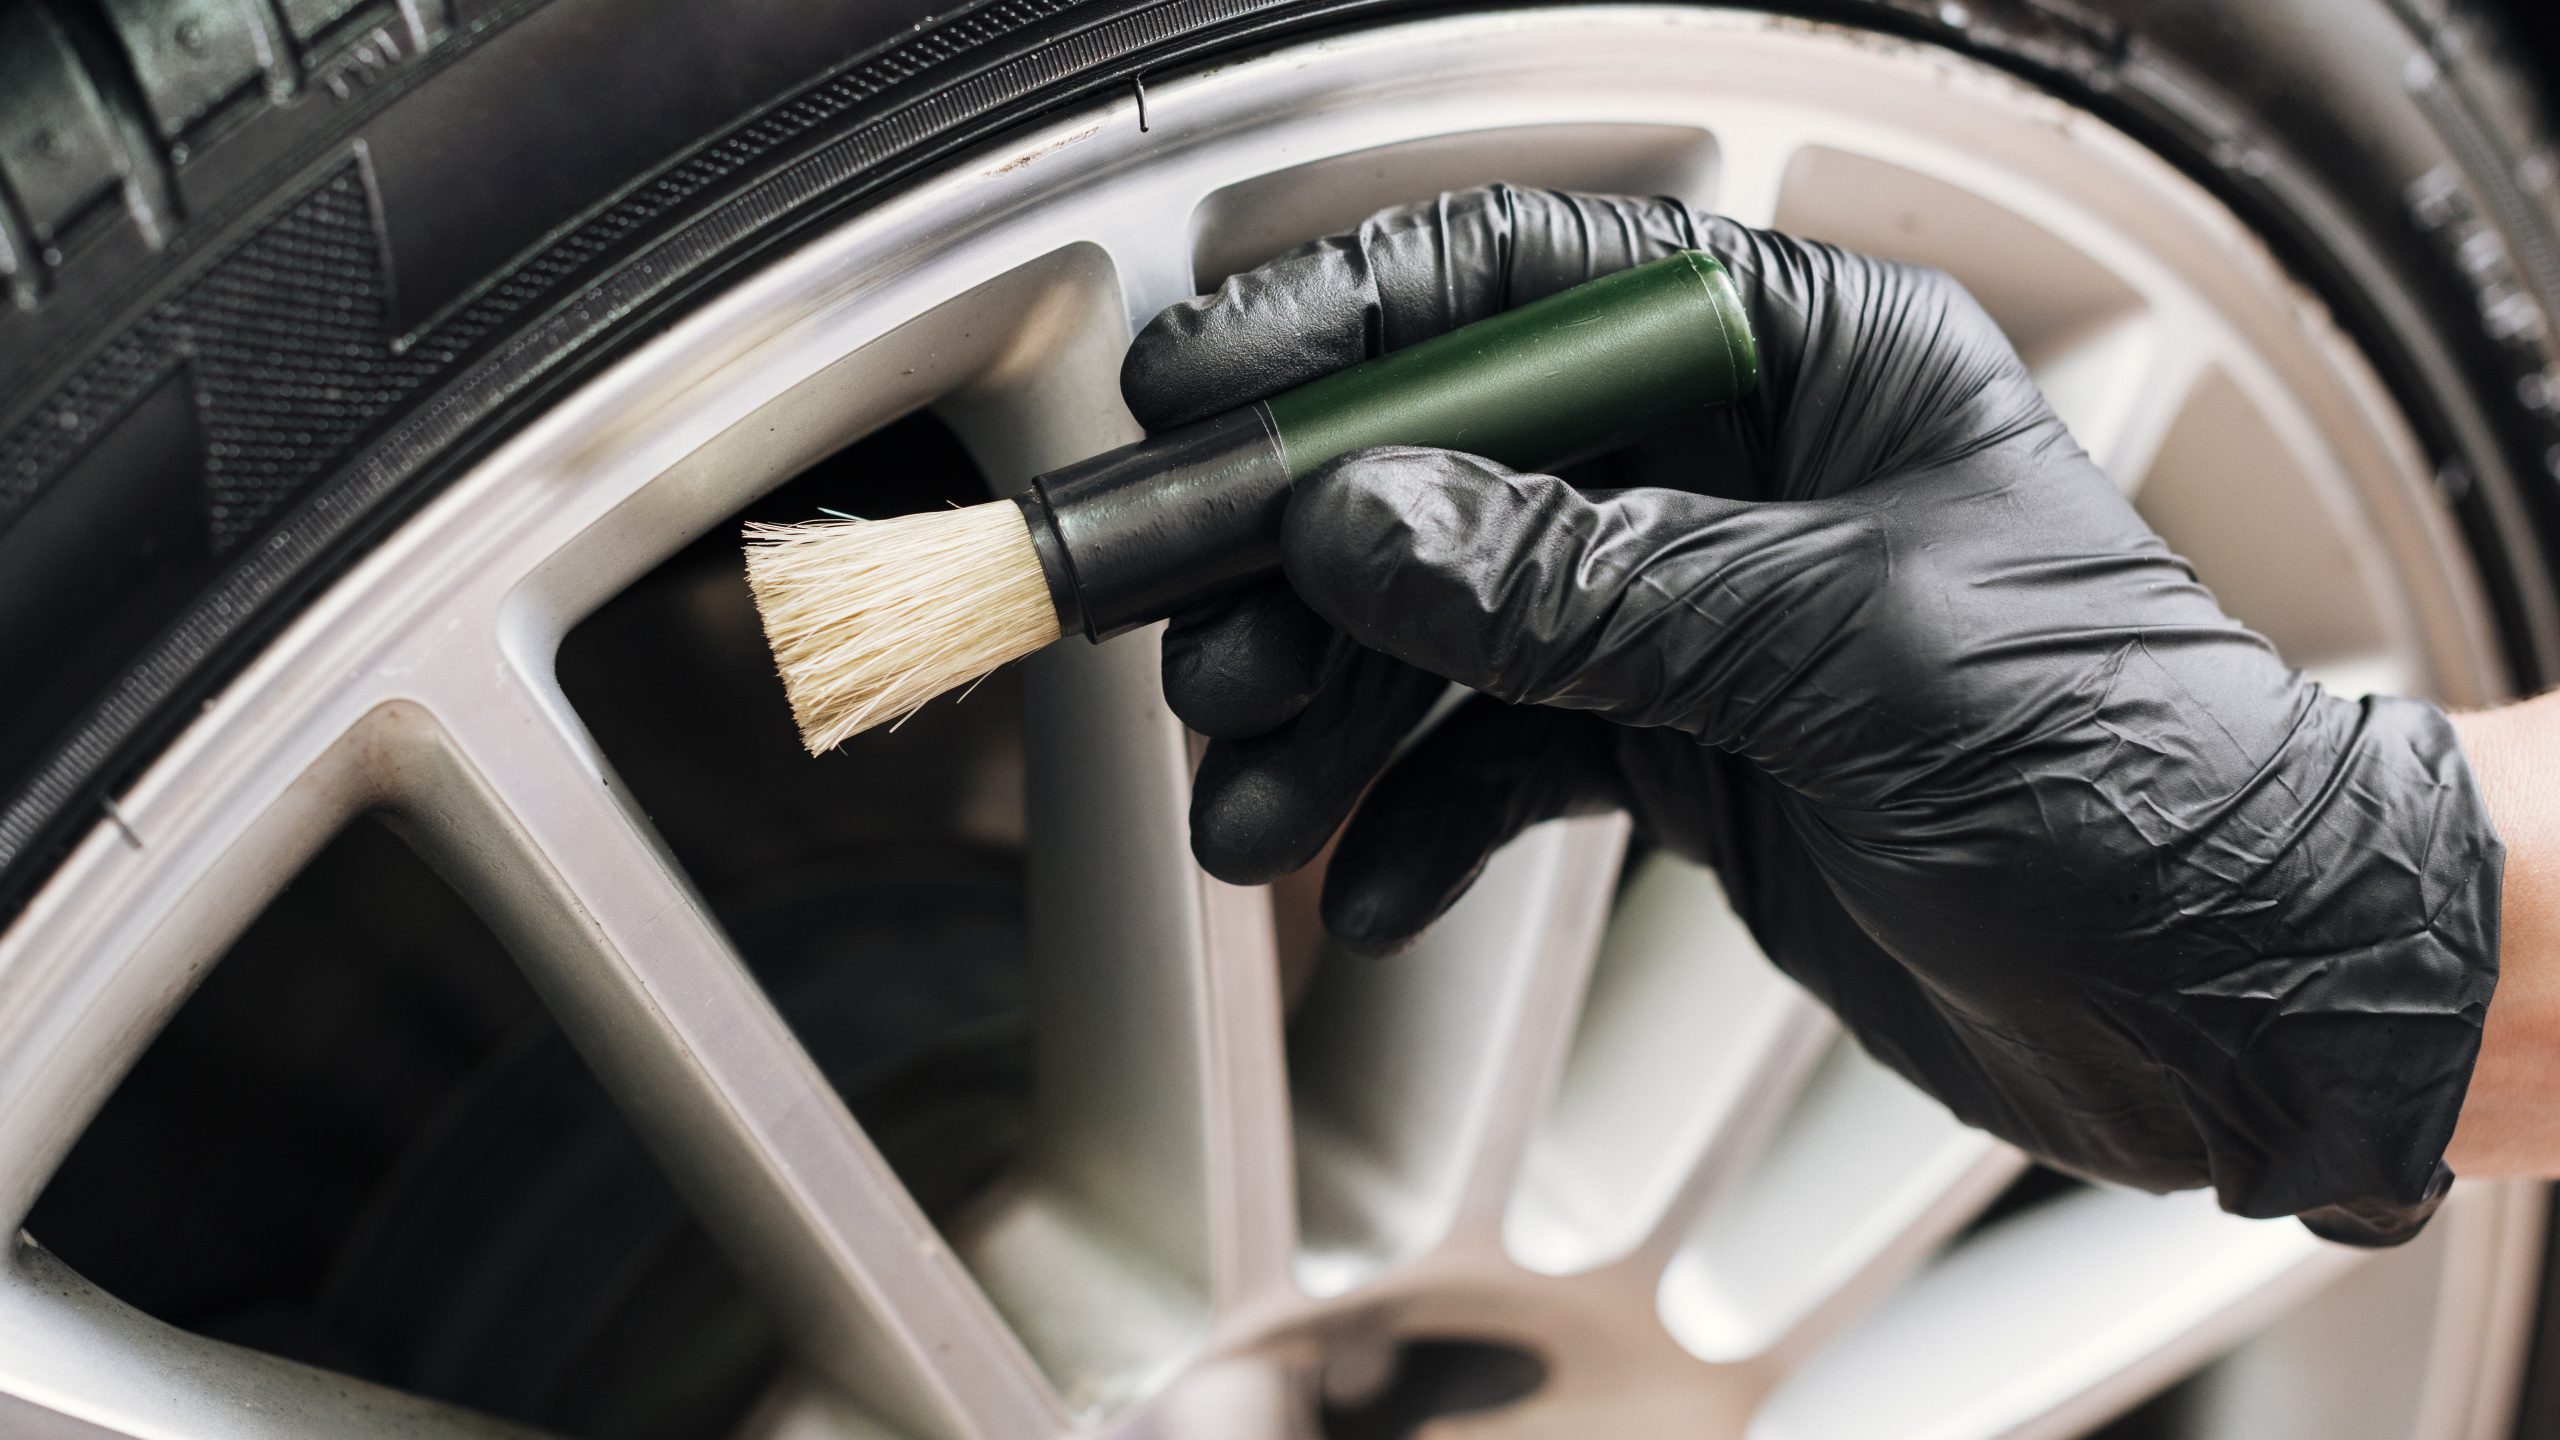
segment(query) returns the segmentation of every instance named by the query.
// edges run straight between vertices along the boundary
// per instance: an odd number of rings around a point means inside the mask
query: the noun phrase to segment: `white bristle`
[[[969,683],[1060,638],[1062,630],[1020,507],[1002,501],[874,521],[838,519],[791,525],[748,525],[747,575],[802,738],[814,756],[879,723],[901,720],[937,695]]]

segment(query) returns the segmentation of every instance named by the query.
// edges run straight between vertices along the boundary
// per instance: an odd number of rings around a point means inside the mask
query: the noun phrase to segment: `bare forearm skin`
[[[2499,709],[2451,717],[2506,851],[2501,907],[2500,975],[2486,1020],[2480,1057],[2447,1158],[2457,1174],[2469,1176],[2560,1176],[2560,691]]]

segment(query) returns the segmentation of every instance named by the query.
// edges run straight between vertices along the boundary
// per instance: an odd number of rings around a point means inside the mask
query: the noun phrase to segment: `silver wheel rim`
[[[2022,1164],[1865,1060],[1756,956],[1704,873],[1653,860],[1619,892],[1623,824],[1581,820],[1532,831],[1412,956],[1322,969],[1284,1052],[1269,897],[1203,878],[1184,846],[1187,742],[1156,696],[1151,638],[1061,648],[1026,667],[1039,1139],[1023,1174],[947,1242],[919,1212],[773,1012],[556,687],[550,659],[568,627],[747,499],[897,415],[937,404],[999,485],[1135,435],[1114,388],[1128,327],[1210,277],[1395,200],[1489,177],[1661,194],[1955,271],[2013,333],[2077,432],[2237,611],[2334,684],[2480,702],[2503,691],[2485,604],[2413,441],[2353,348],[2231,215],[2124,136],[2008,78],[1928,49],[1768,16],[1630,7],[1445,20],[1383,28],[1150,83],[1144,131],[1132,101],[1077,114],[950,170],[759,273],[544,417],[446,493],[319,600],[160,760],[83,845],[0,943],[0,1203],[21,1218],[89,1117],[202,972],[286,879],[353,814],[388,809],[509,942],[546,1001],[786,1328],[804,1365],[758,1424],[776,1435],[1309,1434],[1310,1376],[1338,1386],[1400,1335],[1482,1336],[1535,1350],[1549,1378],[1524,1402],[1442,1423],[1450,1435],[1747,1434],[1755,1438],[2073,1436],[2228,1351],[2193,1409],[2198,1433],[2255,1437],[2503,1434],[2538,1275],[2538,1192],[2467,1184],[2418,1245],[2371,1258],[2216,1214],[2206,1199],[2080,1191],[1950,1243]],[[22,1238],[0,1283],[0,1414],[137,1436],[475,1436],[495,1422],[172,1331],[93,1290]]]

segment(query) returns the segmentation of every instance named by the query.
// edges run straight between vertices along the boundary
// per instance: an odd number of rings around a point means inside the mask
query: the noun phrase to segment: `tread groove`
[[[280,102],[300,93],[304,77],[302,61],[288,19],[279,0],[238,0],[255,29],[261,65],[265,74],[268,100]]]
[[[38,0],[46,6],[68,40],[91,89],[105,107],[124,153],[123,191],[126,208],[150,249],[165,249],[184,217],[177,196],[172,165],[161,146],[130,60],[104,16],[81,0]]]

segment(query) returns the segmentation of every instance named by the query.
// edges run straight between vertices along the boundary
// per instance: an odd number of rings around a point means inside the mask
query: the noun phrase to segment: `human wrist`
[[[2480,1055],[2447,1158],[2457,1172],[2478,1177],[2560,1174],[2560,1060],[2560,695],[2547,695],[2524,703],[2449,716],[2493,824],[2507,847],[2501,902],[2499,978],[2485,1021]]]

